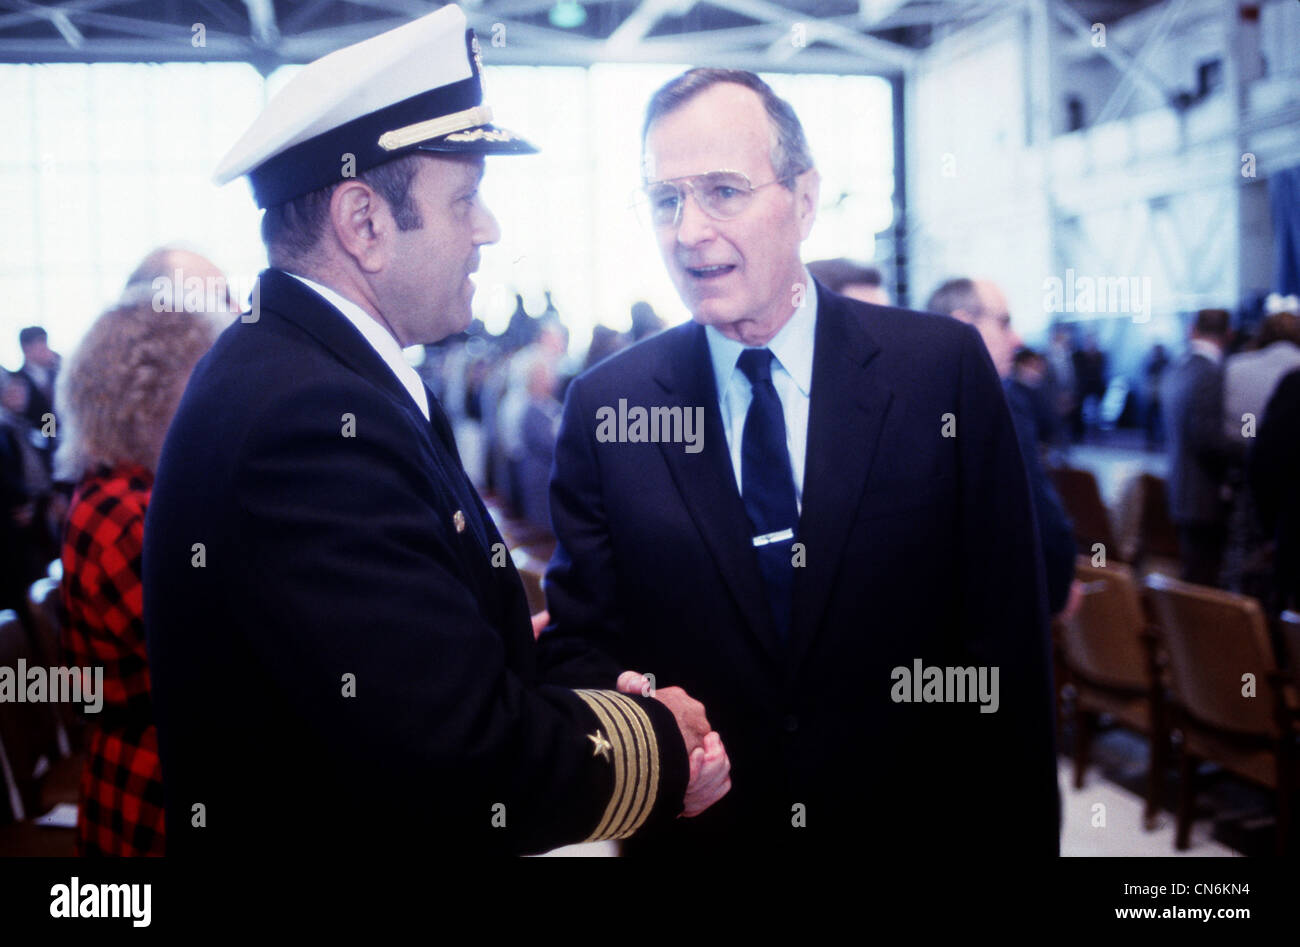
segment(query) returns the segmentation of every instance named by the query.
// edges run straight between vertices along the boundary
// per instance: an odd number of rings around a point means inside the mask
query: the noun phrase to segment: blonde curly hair
[[[155,471],[165,435],[195,364],[213,343],[224,325],[219,317],[203,312],[157,311],[148,293],[129,294],[95,320],[59,373],[56,385],[55,410],[62,430],[55,458],[59,477],[77,481],[95,467],[131,463]]]

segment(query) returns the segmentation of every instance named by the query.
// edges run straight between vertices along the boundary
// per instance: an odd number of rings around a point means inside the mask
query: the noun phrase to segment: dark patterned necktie
[[[741,459],[742,499],[753,529],[753,542],[778,636],[784,643],[789,637],[793,580],[792,551],[798,519],[798,509],[781,402],[771,378],[772,352],[766,348],[745,350],[739,357],[738,367],[751,384],[752,397],[743,428]]]

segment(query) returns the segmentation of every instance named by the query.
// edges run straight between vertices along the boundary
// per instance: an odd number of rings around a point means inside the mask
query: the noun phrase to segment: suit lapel
[[[681,444],[659,443],[676,486],[705,543],[716,562],[735,601],[757,641],[774,658],[779,660],[782,652],[768,608],[753,547],[749,522],[736,484],[723,427],[706,337],[702,327],[693,323],[676,331],[676,340],[656,367],[654,378],[665,392],[668,405],[680,405],[684,412],[703,405],[705,421],[703,450],[688,454]]]
[[[431,418],[426,420],[405,388],[373,347],[341,312],[295,278],[279,270],[269,269],[262,272],[254,297],[263,311],[270,311],[290,322],[316,340],[349,368],[386,393],[394,402],[394,407],[407,413],[418,429],[427,433],[422,445],[435,479],[443,484],[466,520],[477,543],[486,551],[488,535],[470,495],[474,489],[463,472],[448,423],[431,391],[426,390]]]
[[[813,644],[864,489],[893,395],[868,366],[880,348],[868,332],[864,315],[819,285],[806,463],[798,541],[804,545],[805,565],[795,570],[791,634],[792,670],[796,669]]]
[[[382,358],[346,317],[320,296],[292,276],[276,269],[267,269],[260,274],[254,297],[263,309],[271,310],[314,338],[350,368],[387,393],[403,406],[414,410],[423,424],[424,420],[405,389]]]

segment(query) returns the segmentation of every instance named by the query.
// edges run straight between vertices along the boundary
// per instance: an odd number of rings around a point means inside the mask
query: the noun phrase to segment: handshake
[[[688,755],[690,778],[684,799],[683,818],[697,816],[723,797],[731,789],[730,762],[719,735],[711,729],[702,704],[677,686],[653,690],[650,678],[633,671],[625,671],[618,677],[617,688],[621,693],[656,698],[672,711],[682,735]]]

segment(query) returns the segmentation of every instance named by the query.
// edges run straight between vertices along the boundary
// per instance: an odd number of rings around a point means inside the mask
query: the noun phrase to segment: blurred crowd
[[[630,308],[631,328],[624,333],[601,324],[595,326],[585,355],[580,360],[570,353],[570,332],[547,292],[545,309],[535,315],[528,314],[522,296],[516,296],[516,307],[504,332],[491,335],[477,318],[466,331],[427,348],[418,372],[442,404],[451,421],[465,468],[478,488],[497,497],[509,516],[549,530],[548,490],[551,464],[564,394],[569,381],[585,370],[666,327],[649,303],[637,302]]]
[[[1044,352],[1026,347],[1010,326],[1004,298],[993,288],[953,279],[935,291],[925,308],[972,321],[981,332],[1005,384],[1013,416],[1026,421],[1021,446],[1035,444],[1049,468],[1069,464],[1069,446],[1081,443],[1143,448],[1166,457],[1168,516],[1178,534],[1181,579],[1257,597],[1271,615],[1300,605],[1300,511],[1295,485],[1300,482],[1300,302],[1295,297],[1269,296],[1258,319],[1235,328],[1232,314],[1223,309],[1204,309],[1192,315],[1184,348],[1172,355],[1163,343],[1153,343],[1141,361],[1138,379],[1112,373],[1095,331],[1084,332],[1080,343],[1076,325],[1052,326]],[[1140,441],[1111,435],[1124,427],[1141,430]],[[1034,460],[1027,457],[1032,481]]]

